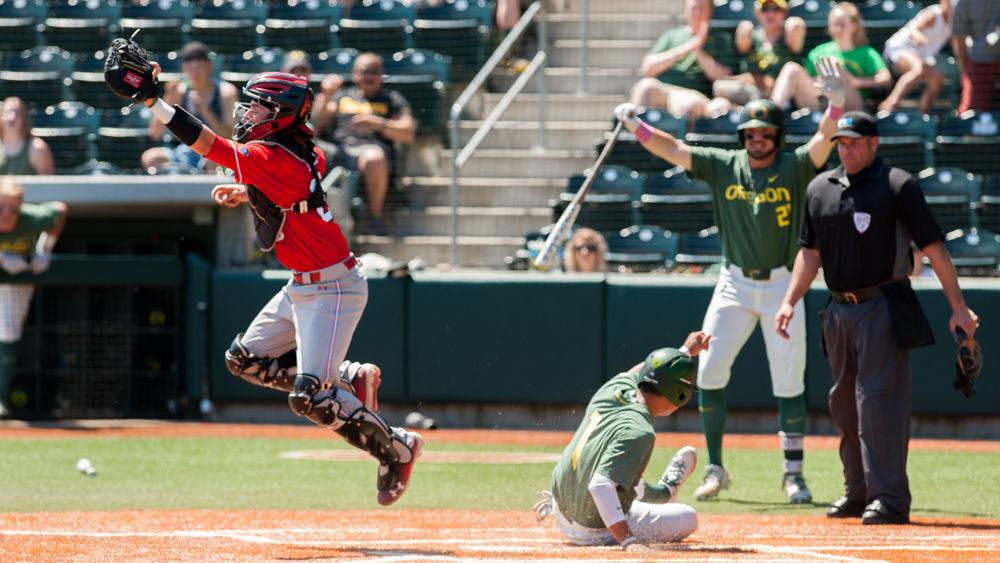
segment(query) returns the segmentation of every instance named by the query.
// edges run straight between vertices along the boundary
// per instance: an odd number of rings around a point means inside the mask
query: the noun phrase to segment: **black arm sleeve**
[[[181,106],[176,104],[172,106],[176,112],[170,122],[166,124],[167,129],[171,131],[180,141],[189,146],[194,144],[197,140],[204,126],[202,122]]]

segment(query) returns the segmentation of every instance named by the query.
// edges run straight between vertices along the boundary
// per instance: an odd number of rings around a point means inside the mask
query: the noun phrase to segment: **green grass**
[[[236,438],[79,438],[69,439],[0,439],[0,472],[4,481],[0,512],[137,509],[184,509],[205,508],[323,510],[379,508],[375,500],[375,462],[283,460],[278,455],[286,450],[348,448],[336,440],[287,440]],[[416,469],[413,487],[397,508],[509,509],[526,511],[533,503],[535,491],[547,487],[552,464],[485,465],[421,462]],[[841,494],[841,467],[835,451],[807,451],[806,475],[818,504],[797,507],[786,504],[779,486],[781,462],[779,451],[727,449],[726,463],[734,482],[718,501],[696,503],[691,496],[700,468],[682,491],[680,502],[692,503],[702,513],[820,513],[821,507]],[[990,493],[1000,481],[1000,453],[911,452],[909,469],[916,516],[1000,518],[1000,497]],[[526,450],[558,452],[557,448],[435,444],[430,433],[431,450],[522,451]],[[658,448],[647,471],[646,479],[655,480],[673,452]],[[94,480],[77,473],[74,465],[81,456],[91,459],[99,474]]]

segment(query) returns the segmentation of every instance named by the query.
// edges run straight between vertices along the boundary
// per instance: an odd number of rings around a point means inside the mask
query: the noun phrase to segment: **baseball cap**
[[[281,71],[286,73],[298,67],[302,67],[306,69],[306,74],[311,74],[312,68],[308,55],[303,50],[293,50],[288,53],[282,62]]]
[[[197,60],[211,60],[211,52],[207,45],[199,41],[193,41],[184,45],[184,46],[180,51],[180,58],[182,62]]]
[[[876,120],[868,113],[861,111],[852,111],[843,114],[837,122],[837,131],[832,137],[834,140],[840,137],[849,137],[854,138],[863,137],[878,136],[878,131]]]
[[[787,0],[756,0],[755,4],[758,9],[764,7],[767,3],[771,3],[777,6],[783,10],[788,12],[788,5]]]

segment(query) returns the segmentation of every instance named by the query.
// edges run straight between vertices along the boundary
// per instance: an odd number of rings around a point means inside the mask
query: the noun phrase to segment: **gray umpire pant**
[[[894,338],[887,301],[882,296],[856,305],[831,302],[824,312],[822,322],[824,343],[832,373],[833,385],[829,393],[830,413],[841,434],[839,451],[844,470],[845,494],[849,499],[869,503],[876,499],[904,513],[909,513],[911,502],[906,467],[910,434],[911,396],[910,354],[908,350],[900,350]]]

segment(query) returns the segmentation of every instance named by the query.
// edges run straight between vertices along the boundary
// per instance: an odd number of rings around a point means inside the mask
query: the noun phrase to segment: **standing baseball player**
[[[704,320],[703,331],[712,335],[713,343],[700,362],[698,375],[699,407],[709,458],[703,482],[694,492],[698,501],[713,498],[730,485],[730,478],[722,463],[722,440],[727,416],[725,391],[735,358],[759,322],[773,319],[789,283],[807,184],[826,163],[833,146],[836,119],[842,112],[845,94],[837,66],[825,60],[819,66],[821,82],[817,85],[831,101],[816,133],[807,144],[792,152],[780,151],[783,133],[783,111],[768,100],[753,100],[743,107],[738,132],[743,150],[729,150],[690,146],[668,134],[649,126],[636,117],[637,107],[627,102],[614,111],[648,150],[673,164],[682,167],[711,186],[725,263]],[[805,323],[801,312],[791,329],[791,340],[782,340],[770,330],[763,330],[771,374],[772,392],[778,400],[780,441],[784,456],[782,486],[791,504],[810,503],[812,498],[803,476],[803,447],[806,413],[804,393],[805,347]]]
[[[279,262],[293,271],[292,279],[262,309],[244,333],[237,335],[225,357],[230,372],[252,384],[286,391],[291,411],[343,436],[353,446],[365,450],[379,461],[377,499],[381,505],[390,505],[403,495],[424,442],[418,434],[390,426],[341,382],[341,368],[354,331],[367,302],[369,287],[328,208],[319,181],[326,165],[322,152],[315,147],[307,121],[314,96],[305,77],[268,71],[254,76],[242,89],[251,102],[236,104],[233,141],[220,137],[180,105],[168,105],[159,98],[158,65],[148,62],[145,51],[130,40],[116,39],[109,51],[104,75],[110,88],[124,98],[143,102],[176,138],[209,160],[234,171],[237,184],[220,185],[213,189],[212,196],[220,205],[250,204],[259,245],[265,252],[273,249]]]
[[[621,545],[623,549],[634,543],[658,543],[682,540],[697,529],[697,515],[691,506],[671,503],[696,466],[696,449],[686,445],[676,453],[657,484],[645,483],[642,476],[650,460],[655,441],[654,417],[671,415],[694,395],[697,355],[708,347],[709,336],[700,331],[689,335],[680,349],[666,348],[652,351],[643,362],[609,380],[592,397],[579,428],[553,471],[550,491],[542,491],[535,507],[540,520],[552,513],[566,537],[576,545]]]
[[[65,223],[67,208],[65,203],[57,201],[38,204],[24,203],[24,188],[7,176],[0,185],[0,266],[9,276],[29,272],[39,274],[48,269],[52,251]],[[21,339],[34,290],[33,284],[23,283],[0,283],[0,419],[10,417],[8,404],[9,388],[16,362],[18,343]]]

